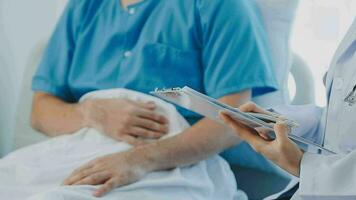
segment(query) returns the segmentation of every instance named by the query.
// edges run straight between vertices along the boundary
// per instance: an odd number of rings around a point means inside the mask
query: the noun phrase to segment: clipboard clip
[[[152,94],[154,95],[157,94],[167,96],[176,97],[181,95],[178,91],[182,90],[181,89],[180,87],[177,87],[173,88],[161,88],[163,89],[155,88],[156,89],[152,92],[149,93]]]

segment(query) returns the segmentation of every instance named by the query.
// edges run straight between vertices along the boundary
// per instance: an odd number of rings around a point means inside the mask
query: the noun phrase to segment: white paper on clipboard
[[[268,115],[252,113],[246,113],[239,111],[239,110],[228,105],[220,102],[215,99],[205,95],[186,86],[182,88],[176,88],[159,90],[157,89],[151,93],[151,94],[173,103],[202,115],[211,119],[218,122],[222,123],[222,122],[218,114],[222,111],[229,114],[231,117],[236,119],[251,127],[262,127],[267,129],[271,131],[270,135],[273,139],[275,136],[273,129],[273,125],[267,122],[275,122],[278,116],[272,113]],[[325,148],[318,144],[314,143],[299,136],[289,134],[289,138],[297,142],[312,146],[318,149],[327,154],[335,154],[334,152]],[[286,120],[287,125],[288,125],[292,128],[298,126],[298,124],[291,120]]]

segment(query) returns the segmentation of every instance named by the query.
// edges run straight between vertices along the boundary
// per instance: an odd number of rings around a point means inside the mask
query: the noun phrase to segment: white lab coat
[[[356,199],[356,102],[353,106],[344,101],[348,94],[352,91],[356,84],[356,18],[351,27],[336,52],[327,75],[326,84],[328,99],[328,106],[324,113],[322,121],[323,133],[319,135],[324,138],[324,146],[338,153],[337,155],[328,156],[324,155],[307,153],[303,156],[301,166],[300,183],[300,187],[293,199],[313,200],[320,199]]]

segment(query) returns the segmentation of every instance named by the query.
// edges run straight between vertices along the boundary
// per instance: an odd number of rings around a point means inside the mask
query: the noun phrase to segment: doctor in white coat
[[[281,121],[275,125],[276,139],[271,141],[260,131],[247,127],[223,114],[221,116],[224,121],[233,128],[240,137],[245,140],[258,152],[262,154],[290,173],[300,178],[300,185],[299,190],[293,198],[298,199],[356,199],[356,52],[356,18],[345,37],[336,52],[327,75],[326,81],[326,85],[328,97],[328,106],[325,108],[323,116],[320,122],[323,130],[319,133],[319,137],[324,141],[324,146],[338,154],[334,155],[327,155],[307,153],[299,149],[287,136],[290,131],[288,127]],[[252,103],[248,103],[239,108],[244,111],[266,112]],[[307,114],[305,118],[310,117]]]

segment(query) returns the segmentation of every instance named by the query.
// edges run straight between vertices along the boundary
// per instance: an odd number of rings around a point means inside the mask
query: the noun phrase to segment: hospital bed
[[[314,103],[314,89],[313,80],[307,64],[298,56],[285,49],[289,49],[289,43],[290,33],[295,11],[299,0],[257,0],[262,12],[272,48],[271,49],[278,76],[278,81],[282,87],[281,91],[259,97],[253,100],[264,106],[271,106],[286,103],[301,104]],[[33,95],[30,88],[31,84],[31,79],[36,69],[46,44],[46,39],[35,46],[29,57],[28,64],[24,72],[19,103],[17,106],[15,118],[8,120],[15,120],[14,134],[14,149],[16,149],[45,140],[46,137],[32,129],[30,125],[30,116],[32,96]],[[290,180],[289,176],[281,170],[276,167],[272,167],[267,170],[257,167],[247,159],[240,163],[232,166],[233,171],[235,172],[238,180],[238,186],[245,191],[251,199],[260,199],[281,190],[287,185]],[[296,89],[296,93],[292,101],[290,97],[288,87],[288,81],[290,72],[295,80]]]

